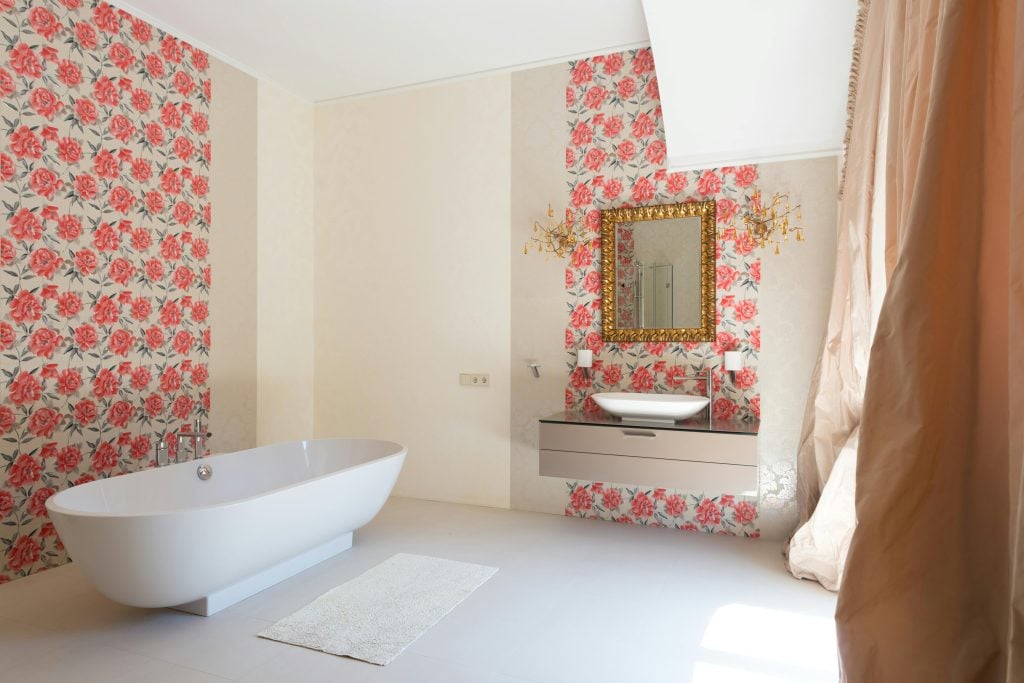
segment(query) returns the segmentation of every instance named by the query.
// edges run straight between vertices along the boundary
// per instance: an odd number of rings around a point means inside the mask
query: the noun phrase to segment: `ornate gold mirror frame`
[[[602,332],[605,342],[691,342],[714,341],[716,334],[715,266],[716,256],[716,204],[713,200],[665,205],[621,208],[602,211],[601,256],[602,282]],[[700,326],[687,328],[621,328],[616,326],[616,234],[617,224],[680,218],[700,217]]]

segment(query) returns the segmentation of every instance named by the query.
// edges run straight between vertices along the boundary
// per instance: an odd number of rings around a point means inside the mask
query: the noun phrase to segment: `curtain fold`
[[[874,317],[880,306],[897,239],[894,229],[887,232],[887,175],[891,84],[888,76],[891,46],[882,12],[872,11],[868,0],[861,0],[851,74],[851,106],[840,196],[835,273],[829,315],[823,347],[811,379],[798,456],[797,500],[799,508],[799,528],[787,545],[787,565],[794,577],[815,579],[831,590],[837,590],[852,531],[846,510],[827,508],[818,513],[819,519],[810,522],[841,451],[847,451],[846,459],[855,460],[853,435],[860,423]],[[828,494],[829,505],[846,506],[853,496],[852,489]],[[852,477],[833,482],[832,488],[853,486]]]
[[[872,146],[858,141],[878,140],[878,127],[889,127],[888,139],[873,148],[886,157],[874,188],[884,187],[885,272],[892,275],[878,316],[861,410],[856,485],[856,529],[850,547],[836,615],[843,675],[849,681],[1021,681],[1020,661],[1008,645],[1021,642],[1020,521],[1022,410],[1024,347],[1022,275],[1022,102],[1021,22],[1024,18],[1024,0],[873,0],[867,21],[863,49],[880,49],[882,69],[861,72],[860,88],[876,89],[878,81],[891,83],[889,103],[876,112],[880,123],[855,116],[849,164],[867,163]]]
[[[1011,393],[1009,406],[1011,427],[1009,441],[1011,460],[1009,484],[1011,499],[1011,545],[1013,552],[1011,563],[1010,643],[1007,681],[1024,680],[1024,504],[1024,398],[1024,393],[1018,389],[1024,385],[1024,363],[1019,357],[1010,366],[1009,386],[1019,388]],[[1010,185],[1012,193],[1011,202],[1009,336],[1010,340],[1024,340],[1024,2],[1018,2],[1016,9],[1016,35],[1014,41],[1013,101],[1014,105],[1011,115],[1011,148],[1012,152]]]
[[[815,507],[837,457],[859,422],[870,339],[870,245],[872,216],[876,209],[876,169],[874,147],[880,142],[884,146],[885,127],[880,125],[879,113],[888,98],[886,83],[873,78],[869,83],[856,84],[851,125],[859,134],[848,142],[837,236],[837,254],[830,309],[822,352],[811,378],[812,391],[806,408],[799,450],[797,495],[802,523],[806,521]],[[855,48],[853,81],[857,81],[857,72],[874,73],[880,69],[881,51],[871,45]]]
[[[795,577],[815,580],[828,590],[837,592],[842,582],[850,543],[856,526],[855,497],[855,486],[858,440],[858,429],[854,429],[835,462],[816,508],[809,520],[794,534],[789,546],[789,570]]]

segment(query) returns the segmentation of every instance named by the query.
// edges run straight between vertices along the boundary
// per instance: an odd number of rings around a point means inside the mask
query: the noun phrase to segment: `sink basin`
[[[696,415],[710,403],[708,397],[671,394],[654,394],[618,392],[593,393],[593,398],[600,407],[611,414],[622,418],[667,421],[681,420]]]

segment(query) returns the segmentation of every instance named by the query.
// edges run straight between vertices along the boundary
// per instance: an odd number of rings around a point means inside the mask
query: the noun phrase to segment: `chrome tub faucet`
[[[193,423],[192,427],[192,431],[183,431],[178,433],[178,444],[179,450],[184,442],[190,440],[192,444],[193,459],[198,459],[203,451],[205,451],[208,438],[213,434],[204,429],[200,418],[196,418]]]

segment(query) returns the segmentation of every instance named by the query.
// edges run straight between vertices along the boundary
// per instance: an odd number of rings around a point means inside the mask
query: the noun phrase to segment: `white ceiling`
[[[271,81],[303,98],[315,102],[350,97],[472,75],[544,64],[648,44],[648,36],[640,0],[245,0],[109,0],[113,4],[155,24],[256,77]]]

